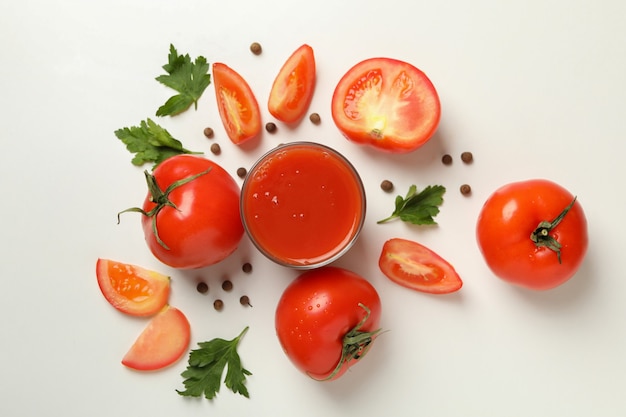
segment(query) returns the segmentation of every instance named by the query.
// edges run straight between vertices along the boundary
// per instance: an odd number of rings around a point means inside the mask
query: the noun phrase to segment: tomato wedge
[[[286,123],[294,123],[300,120],[306,112],[310,104],[313,95],[316,78],[316,67],[313,49],[308,45],[304,44],[297,49],[287,60],[280,70],[272,86],[269,97],[268,108],[270,113],[277,119]]]
[[[369,144],[380,150],[396,153],[405,153],[413,151],[423,145],[432,137],[439,123],[441,111],[439,97],[432,83],[422,71],[410,64],[399,60],[388,58],[371,58],[358,63],[343,76],[336,87],[332,99],[332,117],[337,127],[346,138],[360,144]]]
[[[422,292],[436,294],[444,294],[458,291],[462,286],[462,281],[452,265],[430,249],[416,242],[398,238],[393,238],[384,243],[378,266],[386,276],[394,282],[405,287]]]
[[[157,313],[166,305],[170,292],[170,277],[138,266],[105,259],[97,259],[96,272],[98,284],[103,295],[110,304],[123,313],[134,316],[149,316]]]
[[[190,325],[185,315],[178,309],[167,305],[163,310],[153,317],[123,358],[122,364],[132,369],[146,371],[161,369],[174,363],[180,359],[186,351],[190,342]]]
[[[249,85],[239,73],[222,63],[214,63],[212,67],[214,84],[219,113],[225,129],[231,141],[236,144],[241,144],[257,136],[261,131],[262,126],[260,110],[256,99]]]

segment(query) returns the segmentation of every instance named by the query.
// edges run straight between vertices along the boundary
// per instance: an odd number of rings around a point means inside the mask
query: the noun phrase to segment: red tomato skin
[[[261,115],[258,103],[252,90],[244,78],[237,72],[228,66],[222,63],[214,63],[212,67],[213,77],[213,81],[219,113],[224,127],[230,140],[234,143],[239,145],[252,139],[258,136],[262,128]]]
[[[316,80],[316,66],[313,49],[309,45],[305,44],[297,49],[287,60],[281,69],[275,79],[270,92],[268,103],[268,110],[275,118],[285,123],[294,123],[300,120],[305,114],[309,106],[312,99]]]
[[[142,225],[148,246],[155,257],[165,264],[175,268],[184,269],[200,268],[212,265],[224,259],[236,250],[243,235],[243,227],[240,216],[239,205],[239,187],[233,178],[218,164],[205,158],[191,155],[178,155],[167,159],[156,167],[153,173],[160,188],[164,190],[174,182],[199,173],[211,168],[209,172],[173,190],[168,197],[177,208],[166,206],[156,216],[157,231],[161,239],[170,249],[166,249],[158,242],[152,230],[152,218],[142,215]],[[155,205],[147,194],[143,208],[148,213]]]
[[[332,117],[337,127],[347,139],[359,144],[370,145],[379,150],[392,153],[409,153],[423,146],[434,134],[441,118],[441,107],[438,94],[433,84],[423,71],[406,62],[390,58],[370,58],[356,64],[341,78],[334,91],[332,99]],[[361,86],[370,86],[371,93],[361,95]]]
[[[390,280],[407,288],[422,292],[434,294],[447,294],[460,290],[463,284],[462,280],[452,265],[432,250],[416,242],[399,238],[394,238],[385,242],[379,260],[379,268]]]
[[[343,344],[343,337],[366,316],[366,311],[358,305],[361,303],[370,309],[370,316],[360,331],[374,331],[378,329],[382,310],[380,298],[376,290],[367,280],[355,273],[338,267],[327,266],[305,272],[295,279],[286,289],[280,299],[276,310],[275,323],[278,339],[285,353],[296,367],[302,372],[317,380],[324,380],[332,374],[340,360]],[[358,361],[353,359],[342,366],[340,370],[331,380],[337,379]]]
[[[546,247],[537,247],[529,237],[541,221],[553,221],[575,198],[568,190],[553,182],[542,179],[533,179],[505,185],[494,192],[486,201],[479,215],[476,228],[478,246],[487,264],[494,274],[505,281],[533,290],[546,290],[554,288],[568,281],[578,270],[585,256],[588,245],[587,221],[582,207],[578,199],[562,220],[550,233],[561,245],[561,264],[554,251]]]

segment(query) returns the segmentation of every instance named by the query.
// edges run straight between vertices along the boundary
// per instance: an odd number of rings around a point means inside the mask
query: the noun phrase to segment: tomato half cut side
[[[257,136],[261,131],[262,126],[260,110],[256,99],[249,85],[240,74],[228,66],[222,63],[214,63],[212,67],[213,75],[213,80],[219,112],[223,125],[231,141],[236,144],[241,144]]]
[[[313,95],[316,78],[316,67],[313,49],[308,45],[304,44],[297,49],[287,60],[280,70],[274,81],[269,95],[268,108],[270,113],[277,119],[286,123],[294,123],[300,120],[306,112],[310,104]]]
[[[156,314],[167,304],[170,292],[170,277],[154,271],[138,266],[106,259],[97,259],[96,274],[99,287],[106,300],[119,311],[132,316],[148,316]]]
[[[356,143],[370,145],[381,150],[396,153],[405,153],[413,151],[425,144],[433,135],[438,127],[441,111],[439,97],[433,84],[423,71],[406,62],[389,58],[371,58],[356,64],[342,77],[335,89],[332,99],[332,117],[337,127],[346,138]]]
[[[391,281],[408,288],[422,292],[436,294],[445,294],[457,291],[462,287],[462,280],[452,265],[432,250],[416,242],[404,239],[394,238],[384,243],[379,262],[380,269]]]
[[[150,371],[164,368],[178,361],[186,351],[190,342],[190,325],[185,315],[178,309],[167,305],[162,311],[152,318],[146,327],[138,337],[122,360],[122,364],[129,368],[142,371]]]

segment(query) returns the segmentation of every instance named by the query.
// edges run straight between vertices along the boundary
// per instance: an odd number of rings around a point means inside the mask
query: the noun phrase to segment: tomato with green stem
[[[585,257],[588,245],[587,221],[582,206],[576,197],[559,184],[543,179],[532,179],[507,184],[496,190],[485,202],[480,212],[476,227],[476,235],[479,248],[488,266],[495,275],[508,282],[534,290],[548,290],[563,284],[575,275]]]
[[[343,76],[336,86],[332,99],[332,117],[337,127],[346,138],[359,144],[367,144],[384,151],[399,153],[405,153],[413,151],[425,144],[434,134],[439,123],[441,111],[439,98],[434,86],[424,72],[409,63],[389,58],[371,58],[356,64]]]
[[[275,315],[275,326],[279,341],[286,355],[299,370],[316,380],[327,381],[337,379],[365,356],[380,331],[381,302],[378,293],[370,283],[358,274],[341,268],[326,266],[303,273],[288,285],[280,298]]]

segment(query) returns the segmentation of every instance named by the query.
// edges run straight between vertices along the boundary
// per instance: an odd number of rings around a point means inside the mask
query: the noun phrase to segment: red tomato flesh
[[[341,268],[327,266],[303,273],[288,286],[282,295],[276,308],[275,325],[279,341],[286,355],[299,370],[317,380],[333,380],[339,378],[352,366],[362,359],[376,337],[372,336],[368,345],[356,355],[345,358],[338,369],[342,356],[342,350],[344,346],[344,336],[361,323],[367,317],[359,331],[364,332],[378,332],[381,313],[381,301],[375,289],[367,280],[355,273]],[[369,316],[364,308],[359,303],[369,309]]]
[[[508,282],[534,290],[546,290],[554,288],[568,281],[578,270],[586,254],[588,243],[587,221],[581,205],[577,200],[556,226],[549,233],[560,245],[560,259],[555,251],[545,246],[537,246],[529,237],[537,229],[540,222],[553,220],[574,200],[574,196],[567,190],[554,182],[541,179],[534,179],[507,184],[495,191],[486,201],[479,215],[476,228],[478,246],[487,264],[495,275]]]
[[[462,286],[462,280],[452,265],[432,250],[416,242],[398,238],[393,238],[384,243],[379,262],[380,270],[392,281],[405,287],[422,292],[436,294],[444,294],[458,291]]]
[[[304,267],[329,261],[338,254],[347,249],[360,230],[365,214],[365,196],[359,176],[345,159],[329,148],[314,143],[298,142],[280,147],[263,157],[250,171],[242,189],[241,208],[247,231],[255,245],[266,255],[277,262],[297,267]]]
[[[142,371],[150,371],[164,368],[178,361],[186,351],[190,342],[190,325],[185,315],[178,309],[167,305],[163,310],[153,317],[123,358],[122,364],[129,368]]]
[[[236,144],[241,144],[257,136],[261,131],[262,126],[260,110],[256,99],[250,87],[243,77],[233,69],[222,63],[214,63],[212,67],[213,75],[213,82],[215,90],[219,113],[224,127],[231,141]]]
[[[371,145],[381,150],[399,153],[410,152],[425,144],[433,135],[439,123],[440,117],[440,103],[438,95],[431,81],[421,70],[406,62],[388,58],[371,58],[358,63],[345,74],[336,86],[332,99],[332,117],[338,128],[346,138],[357,143]]]
[[[168,300],[170,292],[170,277],[138,266],[105,259],[97,259],[96,274],[99,287],[106,300],[119,311],[132,316],[149,316],[155,314],[165,306]]]
[[[268,106],[269,112],[277,119],[286,123],[294,123],[300,120],[306,112],[310,104],[313,95],[316,78],[316,68],[314,54],[313,50],[310,46],[305,44],[298,48],[287,60],[279,72],[272,86],[269,97]]]

